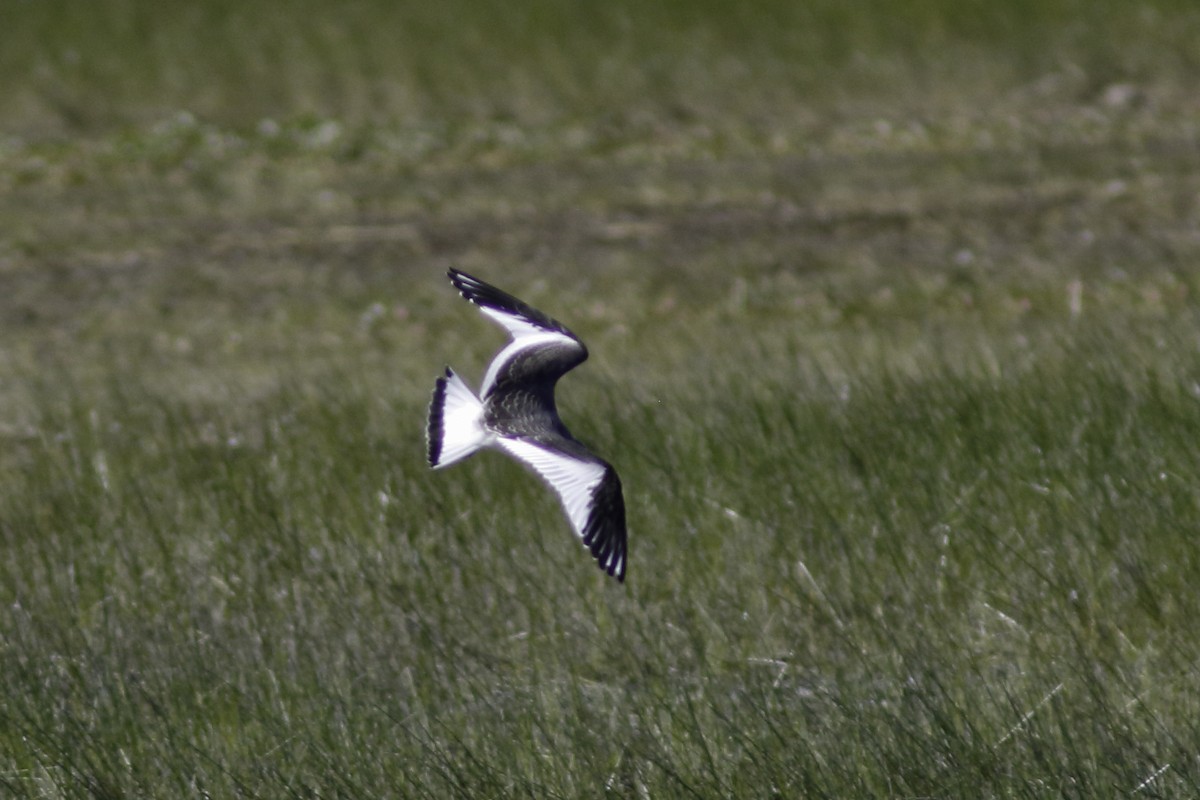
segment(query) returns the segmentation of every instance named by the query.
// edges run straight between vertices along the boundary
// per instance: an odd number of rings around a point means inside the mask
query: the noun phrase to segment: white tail
[[[492,437],[483,426],[484,407],[479,399],[459,376],[447,367],[444,377],[438,378],[429,411],[427,430],[428,460],[431,467],[437,468],[449,465],[470,456],[488,443]]]

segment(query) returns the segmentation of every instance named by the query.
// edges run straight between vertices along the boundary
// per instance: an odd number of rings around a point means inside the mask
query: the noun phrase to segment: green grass
[[[187,402],[126,376],[62,397],[58,377],[32,389],[40,410],[27,437],[10,442],[3,511],[5,551],[5,787],[15,795],[323,794],[521,794],[583,796],[643,791],[658,794],[910,795],[1091,796],[1130,790],[1168,763],[1156,791],[1183,796],[1195,791],[1197,569],[1197,357],[1186,341],[1132,342],[1092,325],[1054,355],[1033,358],[1021,348],[960,367],[924,358],[909,375],[869,368],[824,381],[799,358],[766,357],[684,377],[627,372],[619,390],[578,376],[566,396],[579,428],[623,468],[634,532],[630,581],[624,589],[602,579],[567,535],[554,504],[531,478],[499,457],[431,476],[420,463],[420,392],[368,374],[360,365],[259,397]]]
[[[5,137],[0,142],[0,789],[4,797],[1192,797],[1200,793],[1200,544],[1199,156],[1193,81],[1196,13],[1182,3],[917,4],[892,21],[881,3],[741,6],[605,5],[574,18],[548,2],[508,14],[461,2],[426,11],[358,2],[343,12],[212,3],[180,10],[129,1],[103,21],[70,4],[26,4],[0,32]],[[480,274],[567,323],[589,343],[593,357],[559,387],[563,418],[622,472],[631,526],[629,581],[605,578],[573,539],[552,495],[513,462],[491,453],[434,474],[424,465],[423,418],[433,379],[448,362],[475,383],[503,335],[457,297],[443,276],[449,264]]]

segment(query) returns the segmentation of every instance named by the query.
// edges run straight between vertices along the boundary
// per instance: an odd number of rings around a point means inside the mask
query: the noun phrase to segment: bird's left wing
[[[448,273],[451,282],[463,297],[480,308],[482,312],[503,326],[514,339],[524,336],[551,333],[559,334],[577,342],[578,338],[562,324],[513,296],[487,283],[464,272],[451,268]]]
[[[552,382],[587,358],[587,349],[579,339],[562,324],[511,295],[460,270],[449,269],[449,278],[464,298],[480,308],[483,313],[503,326],[513,340],[494,357],[486,373],[480,389],[481,396],[487,398],[499,382],[517,383]]]

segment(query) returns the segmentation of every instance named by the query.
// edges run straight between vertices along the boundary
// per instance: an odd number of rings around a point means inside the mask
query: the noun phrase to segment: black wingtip
[[[621,482],[615,470],[608,465],[604,478],[593,488],[593,509],[583,534],[583,543],[588,548],[602,570],[622,583],[624,582],[627,562],[627,538],[626,515]]]
[[[429,414],[426,432],[427,440],[427,458],[430,468],[438,465],[441,454],[444,429],[443,424],[443,413],[445,401],[446,381],[453,374],[447,366],[444,377],[437,378],[429,410]]]
[[[534,308],[512,295],[482,280],[455,268],[448,268],[448,275],[450,282],[459,292],[463,298],[480,307],[494,309],[522,317],[537,326],[546,330],[561,333],[573,339],[579,340],[566,326],[539,310]]]
[[[489,294],[501,296],[508,299],[517,300],[493,286],[465,272],[451,267],[448,271],[448,276],[451,283],[467,301],[478,303]]]
[[[502,308],[520,307],[525,305],[522,301],[490,284],[465,272],[449,267],[448,274],[451,283],[466,300],[479,305],[494,306]]]

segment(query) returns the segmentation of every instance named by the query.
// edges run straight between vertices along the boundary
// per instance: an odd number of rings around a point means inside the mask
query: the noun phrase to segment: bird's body
[[[509,332],[511,340],[495,357],[487,369],[478,397],[449,367],[435,387],[427,428],[428,460],[432,468],[447,466],[485,448],[499,448],[536,471],[559,496],[572,527],[604,571],[623,582],[626,568],[626,539],[625,510],[620,480],[613,468],[573,438],[558,416],[553,393],[559,377],[588,358],[587,348],[568,328],[510,295],[461,271],[450,269],[449,278],[462,295]]]

